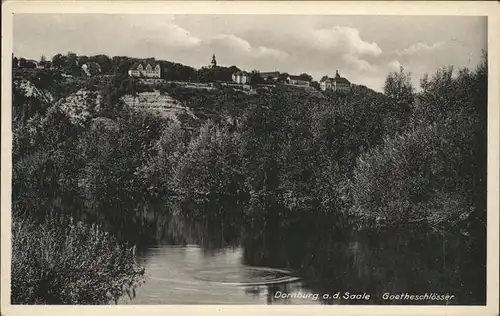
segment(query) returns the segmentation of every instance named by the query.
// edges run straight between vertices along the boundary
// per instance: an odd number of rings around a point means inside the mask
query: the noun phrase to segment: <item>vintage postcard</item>
[[[499,2],[131,2],[87,2],[7,1],[2,6],[2,315],[116,315],[141,313],[155,315],[246,315],[283,313],[293,315],[498,315],[499,152]]]

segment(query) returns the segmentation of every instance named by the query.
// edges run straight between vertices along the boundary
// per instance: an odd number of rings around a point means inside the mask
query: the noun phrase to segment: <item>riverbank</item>
[[[12,304],[107,304],[111,302],[115,302],[124,295],[135,296],[135,288],[143,283],[144,269],[136,263],[135,248],[118,244],[116,240],[97,225],[89,225],[59,216],[46,217],[43,221],[37,221],[32,218],[21,219],[15,215],[12,225],[12,251],[11,298]]]

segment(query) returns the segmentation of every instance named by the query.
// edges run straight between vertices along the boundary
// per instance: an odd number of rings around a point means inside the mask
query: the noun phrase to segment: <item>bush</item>
[[[173,178],[173,183],[177,192],[183,199],[186,206],[184,211],[197,218],[216,218],[221,215],[227,219],[234,216],[234,212],[238,211],[238,202],[244,199],[243,185],[243,176],[240,157],[238,151],[240,144],[238,134],[231,134],[226,127],[219,126],[209,121],[200,129],[199,134],[193,137],[186,148],[186,152],[175,168]]]
[[[390,134],[382,145],[359,157],[353,179],[352,194],[354,204],[352,211],[363,218],[384,220],[385,224],[426,223],[433,227],[447,224],[452,226],[464,221],[475,211],[479,217],[484,217],[485,209],[484,199],[486,192],[486,111],[487,79],[486,55],[474,73],[465,68],[460,70],[457,76],[453,76],[453,68],[441,69],[430,79],[426,77],[421,81],[422,91],[419,95],[406,128],[400,135]]]
[[[354,212],[365,220],[376,219],[381,220],[387,224],[414,223],[426,223],[432,226],[458,219],[468,211],[457,181],[453,181],[456,177],[453,169],[449,167],[452,163],[453,152],[455,148],[449,147],[439,128],[430,124],[429,126],[391,138],[386,139],[384,145],[360,156],[354,175],[352,191],[354,202]]]
[[[13,304],[106,304],[127,294],[132,298],[135,294],[135,288],[143,281],[144,269],[135,262],[135,248],[128,248],[121,246],[109,235],[96,225],[87,225],[81,222],[74,223],[65,219],[47,218],[40,223],[36,223],[31,220],[21,220],[14,217],[12,225],[12,255],[11,300]]]

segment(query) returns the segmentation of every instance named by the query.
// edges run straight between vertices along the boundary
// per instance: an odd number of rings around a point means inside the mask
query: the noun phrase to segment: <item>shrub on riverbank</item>
[[[453,76],[453,68],[441,69],[430,79],[425,76],[421,83],[422,91],[418,96],[418,102],[407,120],[408,124],[404,130],[395,135],[388,135],[382,145],[371,148],[367,153],[358,156],[351,187],[353,213],[363,219],[365,225],[372,220],[385,225],[396,225],[408,223],[424,223],[432,227],[444,225],[451,227],[460,223],[483,226],[486,210],[486,159],[487,59],[485,55],[483,61],[474,72],[464,68]],[[482,235],[482,227],[476,234]]]
[[[12,249],[11,300],[13,304],[105,304],[114,301],[127,294],[132,297],[135,293],[135,289],[142,281],[144,269],[135,262],[135,248],[127,248],[118,244],[113,237],[96,225],[87,225],[81,222],[75,222],[63,219],[47,218],[39,224],[29,219],[23,220],[13,217],[12,230]]]
[[[393,138],[388,138],[383,145],[359,157],[357,166],[354,173],[352,190],[354,213],[367,223],[377,219],[378,224],[391,225],[413,223],[433,226],[445,223],[452,224],[463,218],[467,217],[469,210],[467,206],[465,192],[460,191],[460,182],[458,177],[451,177],[450,173],[457,172],[453,168],[452,152],[456,147],[450,147],[447,140],[442,137],[443,130],[434,125],[429,125]]]

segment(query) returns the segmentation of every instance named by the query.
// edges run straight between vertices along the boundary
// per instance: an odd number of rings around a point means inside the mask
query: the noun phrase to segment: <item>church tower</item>
[[[214,53],[212,59],[211,64],[211,68],[213,68],[217,67],[216,57]]]

